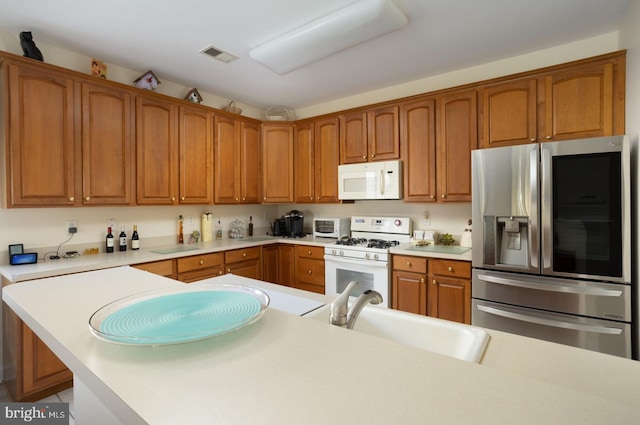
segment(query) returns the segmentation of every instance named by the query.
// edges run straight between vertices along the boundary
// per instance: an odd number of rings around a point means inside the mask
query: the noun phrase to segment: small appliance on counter
[[[284,216],[286,228],[286,237],[290,237],[294,238],[299,237],[304,237],[303,225],[304,217],[301,211],[296,210],[292,210]]]
[[[286,236],[287,231],[286,228],[286,223],[284,217],[276,219],[275,219],[273,223],[271,225],[272,236],[282,236],[282,237]]]
[[[351,219],[348,217],[344,218],[313,218],[313,237],[323,237],[339,239],[345,237],[349,237],[350,233],[350,225]]]

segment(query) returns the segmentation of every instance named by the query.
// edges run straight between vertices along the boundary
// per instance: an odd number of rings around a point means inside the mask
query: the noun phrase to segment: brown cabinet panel
[[[262,178],[263,186],[263,203],[289,203],[294,201],[294,182],[293,178],[294,164],[293,140],[294,134],[294,128],[293,124],[263,124],[262,129],[262,154],[263,174]]]
[[[163,260],[133,265],[132,267],[162,276],[173,278],[175,279],[177,276],[176,260],[171,259],[169,260]]]
[[[367,113],[362,111],[346,114],[340,116],[340,164],[367,162],[368,158]]]
[[[471,282],[467,280],[436,276],[430,276],[431,282],[428,286],[428,298],[429,306],[428,311],[430,316],[462,323],[470,324],[471,320],[471,311],[470,307],[471,301]]]
[[[477,148],[477,97],[475,89],[469,91],[453,93],[442,96],[438,99],[437,118],[437,181],[439,201],[446,202],[471,202],[471,151]]]
[[[471,277],[471,262],[466,261],[439,259],[429,259],[429,272],[436,275],[465,278],[470,279]]]
[[[133,171],[134,165],[132,126],[132,96],[127,90],[113,88],[99,83],[81,82],[82,136],[82,202],[86,205],[129,205],[133,203],[134,197]]]
[[[74,96],[74,81],[68,76],[30,67],[8,63],[2,68],[7,74],[5,95],[7,110],[4,115],[8,117],[7,132],[7,182],[9,206],[73,206],[77,204],[76,185],[75,181],[77,160],[75,154]]]
[[[427,258],[414,256],[392,255],[392,270],[398,270],[411,272],[426,273],[427,271]]]
[[[229,251],[225,251],[224,255],[225,263],[226,264],[234,263],[254,259],[260,259],[260,247],[251,247],[253,248],[239,249]]]
[[[368,138],[368,147],[369,161],[388,160],[396,159],[400,158],[400,143],[399,120],[399,106],[395,105],[378,108],[367,112]]]
[[[324,247],[301,245],[295,245],[295,273],[296,277],[294,285],[295,288],[307,290],[318,293],[325,294],[325,274],[324,251]]]
[[[296,256],[302,258],[306,258],[322,260],[324,259],[324,247],[318,246],[296,245],[295,250]]]
[[[401,144],[402,148],[404,188],[404,202],[437,202],[436,193],[436,138],[435,115],[435,101],[431,98],[403,104],[401,108]]]
[[[327,118],[315,122],[315,187],[316,203],[338,203],[338,175],[339,153],[339,122],[338,118]]]
[[[278,264],[278,245],[268,245],[262,247],[262,260],[263,266],[262,275],[262,279],[267,282],[279,284],[279,278],[278,273],[279,269]]]
[[[262,174],[260,125],[256,122],[242,121],[240,124],[240,167],[241,171],[240,178],[240,202],[248,204],[259,204],[261,201],[261,178]]]
[[[263,269],[262,280],[269,282],[292,287],[295,280],[295,250],[293,246],[285,244],[262,246],[262,255]]]
[[[143,205],[172,205],[177,204],[178,194],[178,113],[175,103],[139,95],[136,98],[136,142],[137,164],[137,203]]]
[[[423,315],[427,315],[427,296],[426,273],[420,273],[397,271],[392,271],[392,308],[399,310]]]
[[[178,274],[177,279],[178,280],[184,283],[190,283],[210,278],[219,276],[224,274],[224,267],[225,266],[221,265],[197,270],[189,271]]]
[[[315,152],[314,123],[308,123],[296,124],[295,128],[294,147],[294,201],[297,203],[315,203]]]
[[[179,194],[181,204],[211,204],[213,200],[213,114],[203,109],[181,106],[179,112],[180,125],[179,148],[179,179],[180,183]]]
[[[228,265],[227,266],[226,272],[245,277],[255,279],[262,280],[262,262],[258,259],[253,260],[245,261]]]
[[[220,267],[224,266],[224,253],[220,252],[215,253],[211,253],[179,258],[177,260],[177,271],[179,274],[190,271],[206,269],[212,267]]]
[[[483,88],[480,93],[481,99],[479,103],[480,147],[485,148],[523,144],[537,141],[537,81],[535,77],[511,82],[507,82]]]

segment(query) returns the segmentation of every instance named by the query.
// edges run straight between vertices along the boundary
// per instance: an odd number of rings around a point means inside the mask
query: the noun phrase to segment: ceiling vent
[[[224,63],[229,63],[237,59],[237,57],[212,46],[208,46],[200,51],[202,53],[212,57],[215,59]]]

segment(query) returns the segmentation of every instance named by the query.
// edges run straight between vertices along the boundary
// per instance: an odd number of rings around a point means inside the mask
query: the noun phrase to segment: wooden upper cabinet
[[[544,85],[544,126],[542,133],[545,137],[544,141],[550,141],[605,136],[624,133],[624,117],[618,112],[625,107],[619,105],[621,98],[624,103],[624,59],[620,58],[620,63],[609,62],[579,67],[572,69],[552,73],[543,77]]]
[[[135,156],[134,151],[132,112],[132,97],[129,91],[112,87],[96,82],[81,82],[82,148],[82,204],[87,205],[131,205],[134,200],[134,178],[133,173]]]
[[[294,201],[293,183],[294,153],[294,124],[262,124],[262,155],[263,173],[262,177],[263,187],[263,203],[290,203]]]
[[[315,203],[315,149],[314,126],[313,122],[304,122],[295,124],[294,141],[294,161],[293,165],[294,169],[294,202],[299,203]]]
[[[9,120],[7,127],[7,174],[8,206],[72,206],[77,204],[76,196],[76,165],[79,165],[75,150],[74,103],[74,81],[68,76],[33,67],[5,62],[3,66],[4,77],[4,90],[7,108],[5,115]]]
[[[179,138],[179,203],[184,204],[211,204],[213,200],[213,114],[205,110],[195,107],[180,106],[179,113],[179,125],[180,129]]]
[[[529,79],[502,83],[482,88],[480,92],[479,110],[480,140],[480,147],[485,148],[523,144],[537,141],[537,81],[534,77]]]
[[[154,98],[138,95],[136,99],[136,142],[137,164],[137,204],[152,205],[173,205],[178,203],[178,111],[175,103]]]
[[[215,115],[214,164],[215,175],[214,182],[214,203],[221,204],[261,203],[261,156],[260,125],[251,121],[246,121],[222,115]]]
[[[339,118],[329,118],[321,119],[314,122],[315,172],[315,194],[317,203],[338,203],[338,174],[339,152]]]
[[[340,115],[340,121],[339,125],[340,133],[340,164],[367,162],[368,159],[367,116],[366,110],[353,113]]]
[[[368,131],[368,147],[369,161],[388,160],[396,159],[400,158],[399,108],[399,105],[390,105],[392,106],[381,107],[368,111],[367,115]]]
[[[401,107],[400,121],[402,148],[402,157],[404,165],[403,175],[404,181],[404,202],[433,202],[437,200],[436,195],[436,145],[435,102],[432,98],[404,103]]]
[[[369,110],[340,115],[340,163],[343,164],[396,159],[400,158],[399,108],[396,104]]]
[[[436,114],[437,124],[436,138],[437,156],[437,187],[439,202],[471,202],[471,151],[477,148],[477,95],[475,90],[460,92],[454,92],[442,96],[438,98]]]

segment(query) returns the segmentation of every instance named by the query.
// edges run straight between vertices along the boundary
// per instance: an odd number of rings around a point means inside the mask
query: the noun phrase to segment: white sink
[[[437,353],[472,362],[479,362],[483,354],[489,339],[489,334],[483,329],[463,324],[375,306],[367,305],[362,310],[352,331],[360,332]],[[304,316],[312,319],[326,322],[329,326],[330,304],[324,307],[309,313]]]

